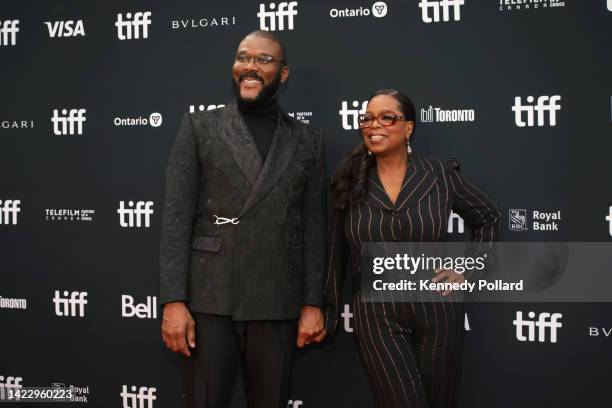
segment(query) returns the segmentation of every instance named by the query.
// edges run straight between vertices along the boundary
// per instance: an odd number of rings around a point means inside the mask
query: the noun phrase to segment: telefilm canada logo
[[[77,221],[92,222],[95,214],[95,210],[91,209],[76,209],[58,208],[53,209],[44,209],[44,218],[46,221],[69,222]]]
[[[446,109],[429,105],[427,109],[421,108],[421,123],[433,123],[456,122],[475,122],[475,109]]]
[[[342,128],[346,130],[350,130],[359,129],[358,118],[360,114],[365,113],[368,101],[361,101],[353,100],[352,102],[344,101],[341,102],[341,109],[339,110],[339,114],[341,118]]]
[[[330,10],[329,15],[332,18],[339,18],[362,17],[366,17],[373,16],[371,17],[381,18],[387,16],[388,8],[386,3],[382,1],[376,1],[371,7],[367,6],[362,6],[358,8],[342,8],[344,9],[333,8]]]
[[[555,0],[499,0],[499,11],[505,11],[528,10],[534,10],[551,9],[565,6],[565,1]]]
[[[160,127],[163,122],[163,118],[162,114],[158,112],[154,112],[145,117],[141,116],[133,117],[114,117],[113,122],[114,126],[121,127],[132,127],[143,126]]]
[[[559,231],[561,219],[562,221],[561,211],[546,211],[536,210],[530,211],[531,221],[529,218],[527,209],[509,209],[509,229],[516,232],[533,230],[534,231]]]
[[[294,17],[298,15],[298,1],[292,1],[290,2],[284,2],[276,3],[272,2],[267,5],[264,3],[259,3],[259,12],[256,14],[259,19],[260,30],[273,31],[294,30]]]

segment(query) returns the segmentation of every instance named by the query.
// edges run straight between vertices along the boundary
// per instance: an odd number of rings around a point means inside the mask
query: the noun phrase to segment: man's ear
[[[281,83],[285,83],[287,80],[289,76],[290,72],[290,70],[288,66],[284,65],[281,70]]]

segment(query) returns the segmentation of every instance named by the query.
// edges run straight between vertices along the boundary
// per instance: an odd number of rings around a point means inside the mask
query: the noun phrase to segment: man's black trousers
[[[186,359],[185,374],[187,408],[225,408],[229,405],[236,380],[242,365],[248,408],[286,408],[291,386],[291,374],[296,346],[297,320],[233,321],[231,317],[199,313],[192,313],[196,326],[196,348],[191,350],[192,356]]]

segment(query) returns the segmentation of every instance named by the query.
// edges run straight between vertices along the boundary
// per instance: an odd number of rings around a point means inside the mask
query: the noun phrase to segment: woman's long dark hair
[[[339,211],[345,209],[352,203],[357,203],[364,199],[367,189],[367,182],[369,170],[375,163],[375,157],[372,155],[368,155],[368,150],[362,141],[341,163],[335,175],[332,180],[331,188],[334,201],[334,210]],[[371,95],[368,101],[379,95],[385,95],[393,97],[398,103],[401,111],[408,121],[412,121],[416,125],[416,115],[414,106],[411,100],[405,95],[398,90],[390,89],[383,89],[375,92]]]

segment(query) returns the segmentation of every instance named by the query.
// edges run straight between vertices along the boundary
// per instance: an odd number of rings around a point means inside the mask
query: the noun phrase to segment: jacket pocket
[[[192,238],[192,249],[201,251],[214,252],[219,252],[221,248],[222,242],[222,237],[206,236],[197,236]]]

